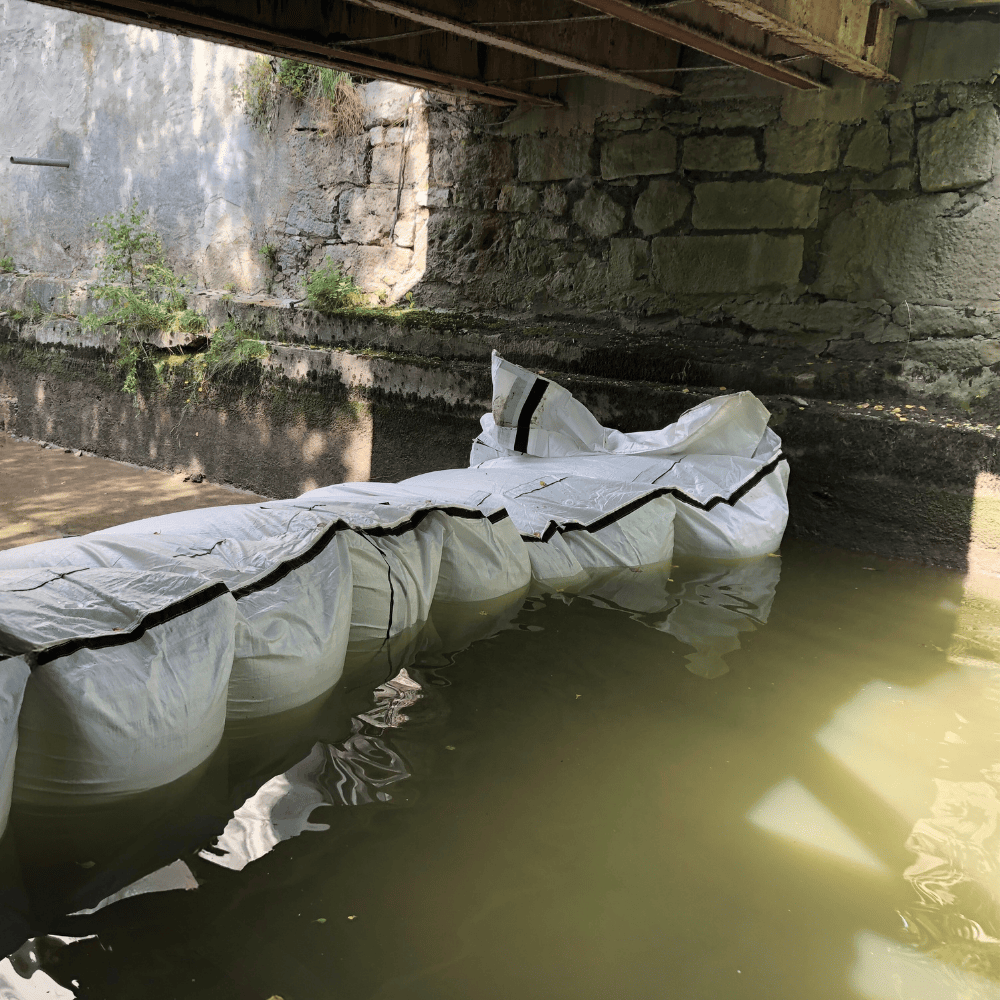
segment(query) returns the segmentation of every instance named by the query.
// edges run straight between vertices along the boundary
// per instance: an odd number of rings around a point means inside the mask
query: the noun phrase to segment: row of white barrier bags
[[[787,467],[762,405],[748,392],[709,400],[660,431],[629,435],[603,428],[564,388],[493,356],[494,405],[473,448],[473,467],[426,474],[398,484],[342,484],[315,490],[293,500],[186,511],[138,521],[79,537],[44,542],[0,552],[0,830],[12,798],[32,808],[116,798],[169,784],[205,762],[220,742],[225,722],[275,717],[319,699],[337,684],[348,658],[363,662],[432,619],[432,608],[469,609],[521,598],[528,589],[582,591],[611,571],[669,565],[674,553],[713,558],[753,557],[777,548],[787,515]]]
[[[655,488],[564,476],[553,488],[464,469],[456,484],[343,484],[319,489],[292,500],[194,510],[156,517],[85,535],[0,551],[0,830],[6,821],[11,798],[28,809],[97,804],[166,785],[203,764],[221,741],[226,721],[270,717],[311,702],[336,686],[348,657],[363,660],[430,618],[432,607],[475,607],[509,597],[519,602],[532,582],[540,588],[581,589],[593,575],[646,563],[670,563],[674,505]]]
[[[754,558],[778,549],[788,520],[787,490],[789,469],[779,438],[768,426],[770,412],[750,391],[714,397],[688,410],[675,422],[659,430],[626,434],[604,426],[564,387],[506,361],[493,352],[493,411],[482,418],[482,431],[473,444],[470,465],[483,472],[509,472],[515,477],[555,480],[560,476],[595,477],[616,482],[657,487],[676,504],[674,555],[725,560]]]

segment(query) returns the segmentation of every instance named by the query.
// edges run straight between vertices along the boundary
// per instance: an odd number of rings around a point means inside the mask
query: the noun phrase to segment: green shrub
[[[7,255],[0,258],[0,273],[11,273],[16,269],[12,255]]]
[[[308,99],[319,84],[319,67],[293,60],[283,58],[280,62],[277,77],[278,84],[288,92],[295,100],[303,102]]]
[[[329,259],[324,265],[309,274],[306,284],[306,296],[309,307],[321,313],[328,314],[338,309],[358,305],[364,300],[363,294],[349,274],[344,273]]]

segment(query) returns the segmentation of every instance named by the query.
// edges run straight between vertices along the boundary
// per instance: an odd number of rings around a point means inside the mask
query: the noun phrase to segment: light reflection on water
[[[181,854],[200,887],[125,899],[86,917],[53,918],[45,929],[76,938],[37,967],[70,996],[313,997],[639,997],[915,1000],[1000,997],[1000,599],[988,588],[952,575],[791,543],[780,558],[729,568],[689,566],[604,580],[587,596],[533,595],[521,609],[486,608],[472,629],[451,611],[418,635],[405,636],[371,669],[356,668],[354,694],[310,716],[251,765],[242,757],[215,835]],[[28,986],[3,965],[8,995],[31,997]]]

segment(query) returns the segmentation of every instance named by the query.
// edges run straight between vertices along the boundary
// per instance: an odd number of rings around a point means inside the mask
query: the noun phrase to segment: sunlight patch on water
[[[748,814],[749,821],[759,827],[784,838],[866,868],[880,875],[889,875],[889,868],[855,836],[837,817],[797,780],[789,778],[769,791]]]

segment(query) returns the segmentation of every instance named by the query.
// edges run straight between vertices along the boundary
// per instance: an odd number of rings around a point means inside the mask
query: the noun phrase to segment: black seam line
[[[485,519],[495,524],[510,516],[506,509],[501,509],[488,516],[477,509],[432,507],[420,510],[400,524],[389,528],[378,527],[370,528],[355,527],[342,520],[336,522],[324,531],[317,541],[301,554],[281,564],[255,582],[233,591],[234,598],[238,600],[271,587],[321,554],[338,533],[345,530],[352,530],[359,534],[375,537],[397,536],[414,529],[432,512],[440,511],[450,516],[474,519]]]
[[[529,391],[519,414],[517,424],[513,450],[520,453],[526,453],[528,444],[531,420],[550,382],[547,380],[536,377]]]
[[[732,507],[755,486],[774,471],[781,461],[787,461],[780,452],[777,457],[759,470],[727,497],[717,496],[704,503],[692,499],[678,489],[666,487],[657,489],[643,495],[587,525],[577,522],[566,522],[561,525],[551,521],[540,537],[536,535],[520,535],[525,542],[547,542],[557,533],[581,530],[591,532],[596,532],[627,516],[653,500],[667,495],[707,512],[722,503]]]
[[[279,582],[296,570],[307,564],[323,552],[338,533],[345,530],[350,530],[349,525],[339,519],[328,527],[310,547],[297,556],[282,563],[259,579],[252,583],[233,591],[234,598],[238,600],[268,588]]]
[[[128,644],[142,638],[149,629],[159,626],[204,606],[219,597],[230,592],[224,583],[218,582],[200,591],[164,608],[146,615],[130,631],[95,637],[71,639],[41,651],[29,659],[29,666],[33,670],[59,658],[69,655],[83,649],[101,649]]]

